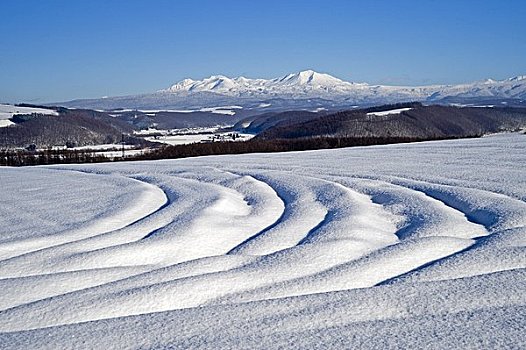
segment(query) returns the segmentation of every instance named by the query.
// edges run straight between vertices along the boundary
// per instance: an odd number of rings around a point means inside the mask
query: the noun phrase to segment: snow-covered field
[[[155,142],[172,145],[180,145],[206,142],[225,141],[234,141],[238,142],[243,141],[248,141],[256,135],[234,132],[219,132],[220,126],[215,127],[202,127],[186,128],[166,130],[150,128],[146,130],[141,130],[134,133],[143,137],[145,140]]]
[[[505,134],[477,139],[287,153],[205,157],[161,161],[0,169],[0,333],[2,349],[161,348],[336,348],[526,348],[526,135]]]
[[[146,115],[154,116],[158,113],[166,112],[177,113],[207,112],[216,114],[231,115],[235,115],[237,110],[243,109],[243,107],[234,105],[232,106],[224,106],[210,107],[195,109],[184,109],[180,110],[168,109],[149,109],[141,110],[139,111],[148,114]],[[117,116],[121,113],[138,111],[135,109],[120,109],[113,111],[118,113],[111,116]],[[102,112],[103,110],[99,110]]]
[[[236,133],[236,138],[234,139],[230,136],[228,136],[233,134],[228,132],[222,132],[224,133],[206,134],[192,134],[170,135],[151,137],[145,137],[146,140],[153,142],[157,142],[172,145],[179,145],[197,143],[216,141],[234,141],[238,142],[243,141],[248,141],[256,135],[252,134]]]

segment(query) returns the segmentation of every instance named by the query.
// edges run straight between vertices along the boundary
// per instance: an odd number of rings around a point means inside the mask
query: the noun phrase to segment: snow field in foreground
[[[323,343],[327,347],[388,347],[427,346],[440,348],[436,337],[442,337],[444,347],[520,347],[526,340],[516,327],[525,321],[526,217],[526,135],[512,134],[477,139],[289,153],[206,157],[161,161],[0,169],[2,184],[0,200],[0,290],[0,340],[6,348],[174,347],[303,348]],[[482,330],[490,326],[492,338]]]

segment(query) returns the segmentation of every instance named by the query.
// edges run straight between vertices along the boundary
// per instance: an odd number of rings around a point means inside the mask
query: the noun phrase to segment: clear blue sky
[[[104,0],[0,0],[0,102],[44,102],[158,91],[186,77],[201,78],[214,74],[269,78],[300,70],[311,69],[332,74],[342,79],[377,84],[403,84],[458,83],[488,78],[501,79],[526,73],[526,1],[442,0],[385,1],[319,0],[276,1],[272,0],[168,0],[164,1]]]

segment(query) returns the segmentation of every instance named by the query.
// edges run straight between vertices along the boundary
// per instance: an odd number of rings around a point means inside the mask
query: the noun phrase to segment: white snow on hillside
[[[12,105],[4,104],[0,104],[0,127],[4,127],[16,124],[9,120],[9,119],[18,114],[30,114],[37,113],[35,114],[55,115],[59,114],[55,111],[50,109],[27,107],[21,107]]]
[[[0,340],[3,349],[114,348],[300,348],[524,348],[526,344],[526,169],[526,134],[505,134],[483,138],[289,153],[230,155],[173,160],[0,169],[0,291]]]
[[[16,124],[8,119],[0,119],[0,127],[6,127],[8,126]]]
[[[41,108],[25,107],[21,107],[12,105],[4,104],[0,104],[0,120],[8,119],[18,114],[31,114],[36,113],[34,114],[55,115],[59,115],[56,111],[49,109]]]
[[[372,112],[366,114],[369,116],[382,116],[395,114],[399,114],[405,111],[411,110],[413,108],[398,108],[400,109],[395,109],[384,111],[376,112]]]

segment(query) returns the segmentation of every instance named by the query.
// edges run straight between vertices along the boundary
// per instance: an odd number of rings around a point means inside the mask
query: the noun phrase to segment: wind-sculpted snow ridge
[[[432,348],[520,348],[526,346],[523,328],[526,318],[526,135],[509,134],[476,139],[302,152],[205,157],[161,161],[0,169],[2,184],[0,200],[0,342],[3,348],[343,348],[427,347]]]

